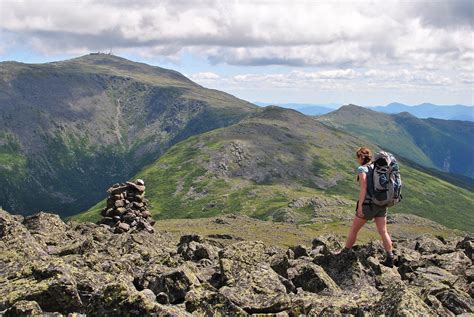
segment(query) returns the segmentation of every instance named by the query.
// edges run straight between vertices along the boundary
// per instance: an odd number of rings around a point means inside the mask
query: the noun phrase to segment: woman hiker
[[[360,185],[360,189],[356,209],[356,213],[348,236],[344,250],[347,251],[351,249],[356,240],[358,232],[367,221],[373,219],[383,242],[383,246],[386,252],[386,259],[382,264],[393,268],[393,253],[392,242],[387,230],[386,221],[387,207],[381,207],[374,204],[364,204],[368,197],[367,190],[367,176],[372,158],[372,154],[369,148],[362,147],[357,150],[356,155],[357,160],[360,166],[358,168],[358,180]]]

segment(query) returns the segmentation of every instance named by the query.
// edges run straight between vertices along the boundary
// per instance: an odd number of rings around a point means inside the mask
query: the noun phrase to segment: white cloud
[[[224,64],[242,66],[258,66],[283,65],[293,70],[285,73],[261,75],[260,72],[229,76],[205,72],[194,74],[191,78],[201,83],[219,83],[220,87],[235,87],[248,84],[248,89],[255,89],[256,85],[302,89],[364,89],[368,87],[401,87],[414,90],[443,85],[448,89],[472,90],[474,57],[473,6],[471,0],[429,1],[413,1],[397,0],[375,1],[366,0],[352,1],[273,0],[269,1],[205,0],[197,1],[177,0],[147,1],[105,0],[101,1],[85,0],[66,1],[50,0],[25,0],[21,1],[3,0],[0,4],[0,35],[7,35],[0,45],[0,54],[7,52],[19,43],[32,50],[44,54],[81,54],[92,51],[107,51],[111,49],[117,54],[130,52],[148,58],[162,58],[178,63],[185,53],[208,59],[211,64]]]
[[[218,79],[221,77],[217,74],[212,72],[202,72],[194,74],[193,74],[189,77],[193,80],[197,80],[195,81],[202,80],[213,80]]]
[[[415,71],[406,69],[389,70],[373,69],[365,71],[350,69],[335,69],[315,72],[302,71],[298,70],[287,73],[265,74],[255,74],[251,73],[228,76],[224,76],[211,73],[200,73],[189,76],[198,83],[216,88],[235,89],[249,88],[256,87],[270,89],[278,89],[282,88],[295,89],[310,89],[314,88],[323,89],[333,89],[343,91],[349,89],[384,88],[392,89],[397,87],[404,89],[431,89],[435,86],[441,86],[445,87],[450,85],[468,83],[472,80],[472,76],[464,75],[459,78],[454,83],[451,78],[424,70],[419,70]]]
[[[215,63],[254,65],[277,64],[295,66],[349,66],[402,63],[423,64],[425,60],[438,61],[444,66],[447,52],[452,52],[450,58],[473,51],[472,23],[465,23],[473,10],[466,1],[460,0],[445,2],[367,1],[295,1],[290,4],[286,1],[201,1],[197,2],[181,1],[94,1],[90,0],[76,1],[12,1],[6,0],[1,3],[0,28],[32,43],[42,42],[34,48],[47,53],[63,53],[64,49],[86,48],[90,51],[139,47],[151,54],[164,55],[175,55],[185,50],[199,51]],[[457,15],[463,22],[457,21]]]

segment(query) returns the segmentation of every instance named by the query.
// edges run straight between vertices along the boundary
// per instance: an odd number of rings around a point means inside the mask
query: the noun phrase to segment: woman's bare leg
[[[384,248],[386,252],[391,252],[392,250],[392,242],[390,237],[387,231],[386,221],[386,217],[375,217],[374,220],[375,223],[378,231],[382,239]]]
[[[365,219],[355,216],[346,242],[345,248],[350,249],[356,241],[358,232],[367,221]]]

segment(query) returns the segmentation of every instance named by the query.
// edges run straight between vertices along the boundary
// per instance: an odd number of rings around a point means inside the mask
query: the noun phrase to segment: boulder
[[[453,252],[441,254],[435,254],[425,257],[435,265],[448,271],[456,275],[462,275],[468,268],[472,266],[472,260],[462,251],[458,250]]]
[[[445,289],[436,294],[435,295],[438,300],[443,304],[443,306],[450,310],[453,314],[473,313],[474,301],[469,295],[461,291],[454,289]]]
[[[270,266],[268,261],[270,257],[266,252],[266,247],[262,242],[256,241],[242,241],[229,246],[222,250],[219,254],[221,272],[224,286],[219,289],[219,293],[223,295],[248,313],[275,313],[289,309],[290,304],[290,300],[285,287],[280,280],[278,275]]]
[[[290,266],[289,261],[288,255],[286,253],[280,252],[271,257],[270,260],[270,267],[278,274],[283,277],[287,278],[288,276],[287,271]]]
[[[41,308],[37,302],[33,301],[24,300],[20,300],[14,304],[8,309],[6,311],[4,316],[7,317],[20,317],[35,316],[42,315],[43,312]]]
[[[441,268],[434,266],[429,266],[427,267],[418,267],[414,273],[415,277],[411,283],[411,284],[424,287],[429,287],[433,282],[437,282],[442,283],[448,285],[453,285],[458,278],[447,271]]]
[[[295,260],[290,262],[291,266],[288,270],[288,279],[292,281],[293,285],[297,288],[300,287],[304,290],[309,292],[318,293],[323,293],[332,294],[336,293],[340,290],[336,283],[333,281],[323,269],[323,268],[311,262],[302,260]]]
[[[151,301],[155,301],[157,297],[153,291],[149,289],[144,289],[139,292],[142,293],[145,297]]]
[[[458,249],[462,249],[468,257],[472,260],[474,260],[473,253],[474,255],[474,237],[472,236],[467,236],[457,243],[456,248]]]
[[[308,250],[306,246],[302,245],[298,245],[296,246],[291,248],[291,251],[292,249],[294,255],[294,259],[296,259],[300,257],[307,256],[305,257],[309,256],[310,251]]]
[[[244,310],[232,302],[227,297],[212,289],[202,286],[192,290],[186,294],[185,303],[186,310],[196,316],[245,316],[248,314]]]
[[[175,304],[183,301],[187,292],[194,287],[200,284],[199,280],[191,270],[185,266],[182,266],[175,269],[166,272],[160,275],[153,281],[149,282],[148,288],[150,289],[156,294],[163,292],[168,296],[170,303]]]
[[[414,249],[422,254],[432,254],[436,253],[440,254],[444,253],[448,253],[452,251],[449,247],[438,238],[430,234],[426,234],[419,237],[415,240],[415,244]]]
[[[250,271],[243,270],[233,276],[234,283],[229,286],[226,285],[219,289],[219,293],[223,295],[248,313],[276,313],[290,308],[290,300],[286,292],[286,288],[281,282],[278,275],[266,263],[262,263],[250,268],[246,268]]]
[[[333,234],[326,234],[313,239],[312,244],[312,249],[314,254],[320,254],[327,255],[331,253],[336,253],[342,250],[343,246],[341,242],[341,238]]]
[[[38,239],[45,243],[50,244],[56,244],[63,239],[67,238],[65,234],[68,227],[61,219],[58,215],[44,212],[40,212],[36,214],[31,216],[25,217],[23,223],[28,230]]]
[[[396,284],[390,287],[385,290],[380,301],[375,306],[373,311],[377,314],[383,314],[387,316],[430,316],[434,315],[434,311],[423,302],[421,298],[416,295],[411,289],[405,286]]]
[[[336,254],[330,254],[315,258],[312,262],[322,267],[327,274],[334,280],[339,287],[343,289],[348,289],[356,291],[358,289],[364,288],[368,286],[375,286],[375,280],[373,276],[368,273],[373,270],[364,267],[358,257],[357,253],[353,250],[345,251]]]
[[[205,243],[204,237],[197,235],[186,235],[181,237],[178,246],[177,252],[186,260],[195,261],[199,261],[203,259],[212,259],[217,258],[217,251],[214,246],[210,245],[209,243]]]

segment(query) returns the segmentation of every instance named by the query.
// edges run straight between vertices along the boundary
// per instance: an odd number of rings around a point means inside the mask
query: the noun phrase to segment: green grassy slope
[[[0,206],[11,212],[26,214],[41,210],[52,211],[64,216],[74,214],[91,206],[101,198],[101,193],[112,183],[128,179],[146,165],[154,161],[172,145],[192,135],[233,124],[254,111],[259,107],[222,92],[202,87],[177,72],[130,61],[113,55],[87,55],[72,60],[42,64],[25,64],[13,62],[0,62],[0,188]]]
[[[162,157],[139,172],[134,178],[143,178],[147,186],[146,194],[152,205],[153,216],[159,219],[172,218],[197,218],[213,216],[225,213],[241,213],[260,219],[287,220],[291,219],[298,223],[323,222],[351,218],[358,190],[354,152],[362,144],[377,148],[365,141],[320,123],[295,111],[276,107],[268,107],[236,124],[191,137],[173,146]],[[415,168],[402,160],[402,170],[405,186],[403,203],[391,209],[392,212],[414,214],[434,220],[449,227],[464,230],[473,230],[474,216],[471,211],[474,206],[474,193],[470,190],[456,186]],[[87,211],[74,217],[79,220],[98,220],[103,201]],[[295,200],[301,202],[316,197],[316,206],[303,203],[291,204]]]
[[[443,171],[474,178],[474,145],[471,140],[474,139],[474,123],[470,122],[451,120],[427,119],[419,119],[409,113],[391,114],[381,113],[353,105],[349,105],[315,119],[326,124],[365,138],[378,145],[401,156],[405,157],[425,167],[433,167]]]

